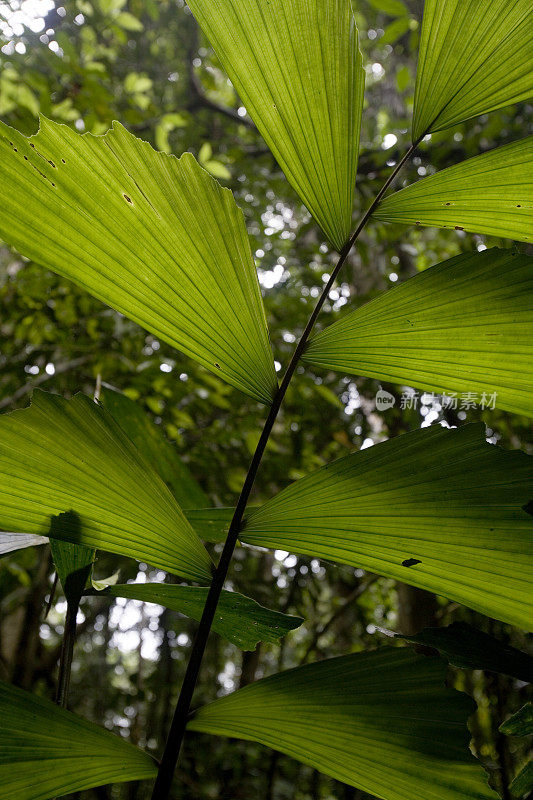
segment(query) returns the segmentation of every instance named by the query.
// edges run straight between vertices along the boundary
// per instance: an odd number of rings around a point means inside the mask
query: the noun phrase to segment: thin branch
[[[41,374],[38,378],[21,386],[11,395],[0,400],[0,409],[7,407],[18,400],[26,394],[31,392],[33,389],[46,382],[56,375],[76,368],[84,364],[89,360],[89,356],[83,356],[63,363],[56,366],[53,374],[51,375],[45,372]]]
[[[45,607],[43,616],[43,620],[46,620],[53,604],[54,599],[58,584],[59,578],[57,570],[54,575],[53,583],[50,591],[49,598],[48,602],[47,602]]]
[[[79,638],[95,621],[99,614],[103,613],[109,606],[108,598],[101,598],[99,601],[95,599],[88,608],[84,608],[84,620],[77,625],[76,630],[76,638]],[[43,654],[41,661],[36,670],[37,677],[44,678],[53,669],[60,657],[63,644],[61,643]]]
[[[377,581],[378,575],[371,575],[367,580],[357,585],[337,608],[325,623],[321,627],[317,629],[302,658],[300,663],[304,664],[313,650],[317,649],[318,641],[331,627],[351,606],[351,605]]]
[[[249,117],[242,117],[233,109],[218,103],[207,96],[200,80],[196,74],[194,64],[194,60],[198,53],[199,39],[199,28],[196,24],[191,32],[191,38],[188,50],[188,57],[187,64],[189,87],[191,98],[187,106],[187,110],[192,111],[199,107],[203,107],[208,108],[217,113],[220,113],[233,121],[255,130],[256,126]]]
[[[193,695],[213,620],[239,534],[243,527],[244,514],[268,440],[287,390],[315,323],[325,301],[354,244],[386,191],[404,164],[412,155],[419,143],[420,138],[408,150],[396,166],[361,219],[352,235],[340,252],[338,261],[313,310],[302,335],[296,347],[274,398],[246,476],[235,510],[221,556],[213,577],[195,638],[169,733],[152,793],[152,800],[167,800],[170,792],[174,773],[185,733]]]
[[[187,107],[190,112],[199,106],[207,108],[215,112],[225,116],[238,124],[243,125],[255,131],[256,127],[251,119],[247,116],[241,117],[238,112],[231,108],[218,103],[207,96],[199,79],[194,71],[194,67],[191,66],[189,79],[193,97]]]
[[[73,655],[73,651],[76,635],[76,621],[78,609],[78,604],[69,602],[67,607],[61,651],[58,683],[55,701],[59,705],[63,707],[67,706]]]

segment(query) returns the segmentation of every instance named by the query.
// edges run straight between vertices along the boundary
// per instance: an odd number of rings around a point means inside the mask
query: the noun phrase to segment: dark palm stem
[[[76,635],[76,623],[78,608],[78,604],[69,602],[67,607],[60,659],[59,673],[57,690],[55,699],[57,704],[63,707],[67,706],[74,646]]]
[[[209,634],[219,600],[242,525],[244,514],[266,446],[286,392],[318,316],[329,293],[354,244],[376,207],[406,161],[410,158],[419,143],[420,138],[408,150],[396,166],[359,222],[354,232],[341,251],[337,263],[314,308],[285,372],[281,383],[275,395],[247,473],[235,510],[221,556],[212,580],[189,660],[152,795],[152,800],[164,800],[168,798],[186,727],[191,703]]]

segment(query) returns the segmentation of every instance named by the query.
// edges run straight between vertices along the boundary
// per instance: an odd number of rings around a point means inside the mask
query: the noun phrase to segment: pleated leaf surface
[[[533,567],[533,518],[522,508],[530,501],[533,472],[531,459],[520,451],[507,451],[486,442],[484,424],[473,424],[450,430],[438,425],[408,433],[337,460],[294,483],[251,514],[239,538],[247,543],[305,554],[362,568],[435,592],[498,619],[532,629],[533,588],[530,580]]]
[[[207,508],[182,509],[185,516],[196,532],[201,540],[216,543],[224,542],[227,536],[230,523],[235,511],[234,507],[205,507]],[[0,556],[11,551],[49,542],[48,537],[19,533],[7,532],[0,532]],[[249,511],[255,506],[248,506]]]
[[[0,122],[0,180],[3,192],[0,207],[0,237],[23,255],[68,278],[254,398],[269,404],[277,383],[259,287],[243,216],[230,191],[222,188],[187,152],[180,158],[157,152],[148,144],[130,134],[117,122],[105,136],[82,135],[42,117],[38,134],[28,138]]]
[[[451,394],[471,392],[477,395],[478,402],[533,416],[533,258],[510,251],[493,249],[482,252],[463,254],[430,268],[350,313],[312,338],[303,359],[317,366]]]
[[[364,88],[364,73],[355,24],[350,0],[292,0],[288,2],[261,0],[192,0],[188,4],[214,49],[248,112],[285,173],[287,178],[331,242],[340,250],[350,235]]]
[[[235,511],[234,507],[215,507],[211,508],[185,509],[185,515],[202,540],[214,543],[224,542],[226,540],[230,523]]]
[[[508,238],[526,242],[533,242],[533,136],[489,151],[442,170],[386,197],[374,213],[374,217],[385,221],[456,229]]]
[[[30,408],[0,415],[0,525],[4,530],[37,535],[49,534],[51,517],[61,514],[54,527],[54,538],[91,548],[106,550],[143,561],[194,580],[210,581],[210,558],[164,482],[143,458],[110,414],[86,396],[78,395],[70,400],[36,390]],[[81,524],[75,529],[62,512],[75,512]]]
[[[165,437],[161,425],[156,425],[139,404],[120,392],[102,387],[99,400],[120,426],[142,455],[158,473],[170,489],[182,509],[207,507],[209,503],[207,496],[184,463],[176,447]]]
[[[530,98],[533,94],[533,14],[530,0],[491,0],[487,3],[475,0],[425,0],[418,65],[414,107],[413,136],[414,141],[426,133],[444,129],[481,114]]]
[[[446,665],[438,658],[421,657],[404,648],[383,648],[374,652],[353,654],[290,670],[256,682],[201,708],[187,726],[192,730],[255,741],[276,749],[337,779],[384,800],[497,800],[488,787],[483,770],[470,753],[468,747],[470,736],[466,724],[467,718],[475,709],[469,697],[444,688]]]
[[[303,619],[265,608],[250,598],[233,591],[222,591],[212,628],[233,644],[244,650],[254,650],[259,641],[277,643],[281,637],[302,624]],[[133,583],[110,585],[105,592],[115,597],[124,597],[161,605],[198,621],[200,620],[207,597],[208,588],[148,582],[143,584]]]
[[[0,729],[0,800],[47,800],[100,785],[152,778],[156,775],[156,764],[150,756],[119,737],[87,721],[52,703],[6,683],[0,681],[0,715],[2,722]]]

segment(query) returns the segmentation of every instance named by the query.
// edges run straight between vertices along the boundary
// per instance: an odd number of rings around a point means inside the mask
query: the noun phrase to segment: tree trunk
[[[437,625],[436,614],[438,610],[437,598],[434,594],[422,589],[398,582],[396,586],[399,607],[398,628],[400,633],[407,635],[416,634],[424,628]]]

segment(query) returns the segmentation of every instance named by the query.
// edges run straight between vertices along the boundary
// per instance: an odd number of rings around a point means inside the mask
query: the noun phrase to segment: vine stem
[[[244,514],[266,446],[286,392],[322,307],[354,244],[383,196],[405,163],[412,155],[423,137],[419,137],[410,147],[395,167],[362,217],[353,233],[340,252],[338,261],[315,306],[294,351],[272,403],[250,465],[239,497],[220,559],[214,573],[194,642],[153,790],[152,800],[167,800],[169,795],[187,724],[189,712],[205,649],[218,603],[242,526]]]
[[[66,708],[67,706],[74,646],[76,635],[78,604],[76,603],[68,602],[67,607],[60,658],[58,682],[55,701],[59,705]]]

